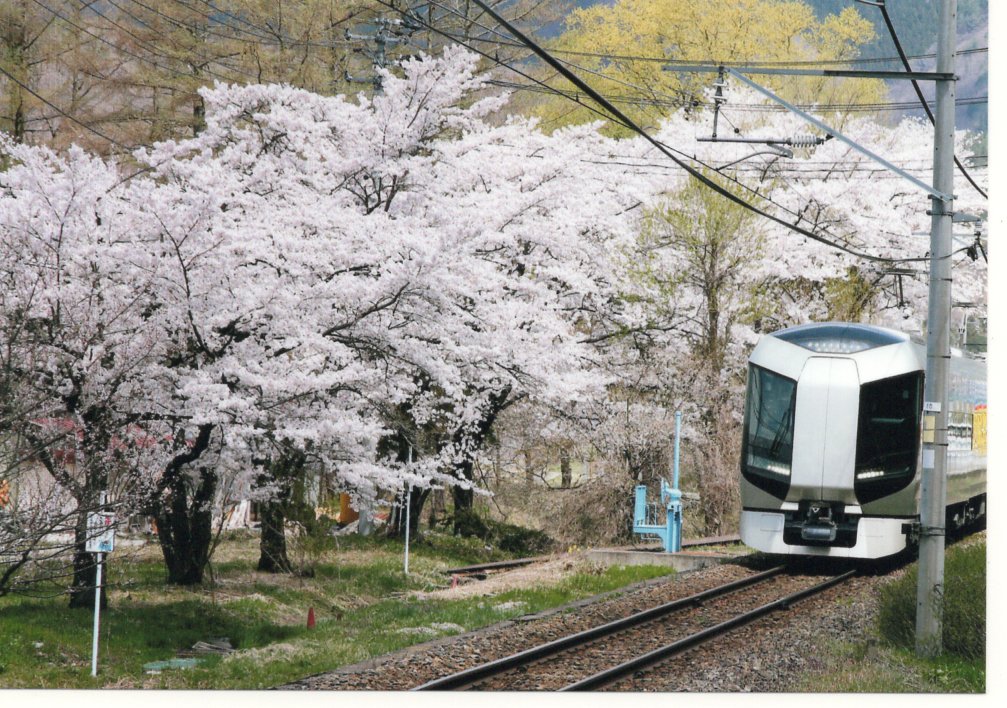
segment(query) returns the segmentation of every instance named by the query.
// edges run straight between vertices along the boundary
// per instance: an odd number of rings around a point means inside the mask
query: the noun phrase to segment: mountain
[[[930,54],[936,52],[936,35],[940,0],[887,0],[886,6],[900,43],[908,56]],[[988,96],[988,54],[984,51],[961,54],[956,60],[956,69],[959,79],[956,89],[956,97],[961,103],[957,106],[956,121],[958,126],[985,133],[988,125],[988,107],[986,102],[966,103],[971,99]],[[964,51],[988,47],[988,0],[957,0],[957,50]],[[897,53],[880,10],[864,5],[857,5],[858,11],[875,25],[877,38],[863,48],[862,56],[866,58],[895,57]],[[816,13],[819,18],[838,13],[851,4],[848,0],[804,0]],[[892,102],[912,102],[918,100],[910,83],[903,81],[889,82]],[[913,69],[920,71],[932,70],[936,67],[934,59],[912,59]],[[933,86],[924,81],[921,88],[929,100],[933,95]],[[875,65],[880,69],[899,69],[902,65],[896,63]],[[907,112],[915,115],[923,115],[922,109]]]

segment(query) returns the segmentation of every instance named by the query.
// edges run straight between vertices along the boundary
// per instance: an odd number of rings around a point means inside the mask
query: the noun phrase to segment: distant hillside
[[[886,5],[902,44],[908,54],[920,54],[933,51],[935,44],[935,30],[938,16],[939,0],[888,0]],[[968,36],[980,29],[985,33],[988,22],[988,0],[958,0],[958,31],[960,36]],[[864,50],[864,56],[892,56],[892,46],[880,10],[858,4],[854,5],[864,17],[875,23],[879,38]],[[829,14],[835,14],[852,5],[848,0],[804,0],[821,18]]]
[[[909,56],[932,53],[936,50],[936,25],[938,18],[939,0],[888,0],[886,4],[900,42]],[[988,0],[957,0],[958,48],[962,50],[988,46]],[[957,98],[964,99],[988,95],[988,55],[984,53],[962,55],[957,59],[956,70],[960,78],[957,87]],[[897,54],[880,11],[869,6],[857,4],[860,14],[875,24],[877,39],[863,49],[862,57],[891,57]],[[960,127],[986,132],[988,123],[987,106],[984,102],[972,105],[959,105],[957,113],[957,122]],[[851,5],[850,0],[804,0],[820,18],[830,14],[834,14]],[[905,82],[892,82],[891,97],[893,101],[913,101],[917,98],[911,86]],[[934,61],[916,60],[913,65],[916,70],[934,69]],[[924,86],[925,95],[932,96],[932,88]],[[920,110],[911,113],[923,115]]]

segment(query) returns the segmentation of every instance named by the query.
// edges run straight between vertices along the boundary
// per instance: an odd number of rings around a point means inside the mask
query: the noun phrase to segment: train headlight
[[[861,480],[871,479],[881,477],[885,475],[885,470],[881,469],[868,469],[857,472],[856,479]]]
[[[790,465],[776,461],[750,453],[748,454],[748,465],[753,467],[779,475],[789,477],[791,473]]]
[[[870,344],[857,339],[835,338],[830,338],[826,339],[821,339],[807,340],[802,343],[805,347],[818,353],[839,354],[853,354],[871,348]]]

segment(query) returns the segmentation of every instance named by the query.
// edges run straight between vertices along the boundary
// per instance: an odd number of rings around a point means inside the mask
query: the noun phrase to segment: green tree
[[[671,70],[672,64],[638,58],[644,57],[692,62],[783,62],[850,59],[858,55],[859,47],[874,37],[873,26],[850,7],[819,22],[810,7],[799,0],[741,0],[729,3],[698,3],[685,0],[618,0],[613,5],[599,4],[570,13],[565,30],[551,47],[563,59],[576,65],[575,70],[605,95],[613,97],[634,120],[652,126],[676,108],[705,102],[704,93],[712,84],[716,75]],[[793,101],[838,104],[878,101],[885,93],[883,82],[871,80],[829,79],[817,77],[759,76],[758,81]],[[597,119],[597,115],[586,109],[571,110],[573,104],[564,99],[552,97],[525,104],[550,123],[562,124]],[[570,89],[564,80],[550,79],[549,83],[560,90]]]

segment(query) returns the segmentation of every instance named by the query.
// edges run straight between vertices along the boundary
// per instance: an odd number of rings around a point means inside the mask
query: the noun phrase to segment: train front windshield
[[[915,475],[918,448],[923,375],[921,371],[864,384],[861,388],[856,453],[855,492],[862,504],[886,496],[907,486]]]
[[[752,364],[749,371],[743,443],[743,475],[752,483],[779,498],[785,497],[789,483],[793,452],[793,440],[797,382]]]

